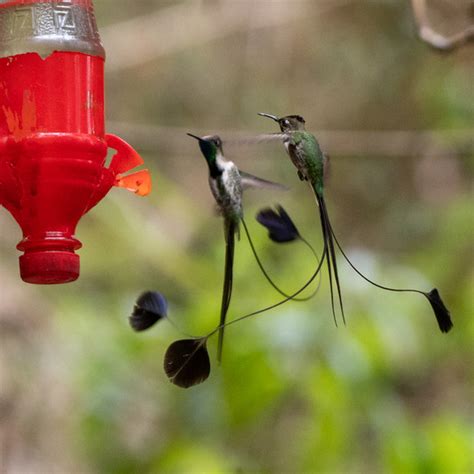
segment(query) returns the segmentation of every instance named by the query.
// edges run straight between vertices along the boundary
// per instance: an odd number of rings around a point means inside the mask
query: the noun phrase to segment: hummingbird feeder
[[[16,248],[25,253],[20,256],[20,275],[25,282],[39,284],[67,283],[79,277],[79,257],[75,252],[82,244],[73,235],[81,217],[99,202],[113,186],[123,187],[140,195],[147,195],[152,187],[148,170],[125,174],[129,171],[143,164],[143,160],[133,148],[120,138],[105,133],[104,120],[104,69],[105,53],[100,41],[93,10],[92,0],[39,1],[35,0],[0,0],[0,203],[11,213],[22,229],[23,238]],[[109,167],[105,166],[108,148],[116,150]]]

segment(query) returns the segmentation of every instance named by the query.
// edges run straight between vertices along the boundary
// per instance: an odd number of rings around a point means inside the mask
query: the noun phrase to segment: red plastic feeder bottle
[[[20,274],[25,282],[40,284],[63,283],[73,281],[79,277],[79,256],[74,252],[82,245],[74,236],[76,226],[80,218],[106,195],[112,186],[124,187],[140,195],[146,195],[152,187],[147,169],[126,175],[128,171],[142,164],[143,160],[129,145],[116,136],[104,134],[104,49],[101,45],[91,0],[73,0],[58,2],[26,0],[0,0],[0,204],[10,211],[22,229],[24,238],[16,247],[25,253],[20,258]],[[116,151],[109,167],[104,167],[109,146]]]

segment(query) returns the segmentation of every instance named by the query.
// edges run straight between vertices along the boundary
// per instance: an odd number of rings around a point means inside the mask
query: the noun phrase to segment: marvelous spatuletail
[[[273,305],[263,308],[225,323],[220,324],[204,337],[185,336],[188,338],[175,341],[168,347],[164,357],[164,370],[170,381],[181,388],[188,388],[203,382],[209,377],[211,367],[207,347],[207,340],[225,327],[266,312],[283,304],[288,301],[293,300],[310,285],[319,273],[322,261],[319,261],[318,267],[312,276],[299,290]],[[168,317],[168,302],[162,293],[155,291],[146,291],[140,295],[134,306],[132,314],[129,318],[130,325],[136,331],[142,331],[150,328],[159,321],[166,319],[177,329],[181,332],[172,319]],[[288,215],[282,207],[278,206],[276,211],[270,208],[263,209],[257,215],[257,219],[269,232],[269,238],[278,243],[286,243],[298,240],[304,240]]]
[[[336,245],[345,259],[358,275],[371,284],[379,288],[389,291],[418,293],[426,297],[430,303],[435,314],[440,330],[446,334],[453,326],[449,312],[442,300],[437,289],[426,292],[415,289],[401,289],[388,287],[374,282],[360,272],[349,259],[339,243],[332,228],[329,217],[324,197],[324,172],[328,162],[328,158],[322,151],[319,144],[314,135],[305,130],[305,119],[299,115],[290,115],[279,118],[273,115],[265,113],[258,114],[271,119],[279,124],[281,132],[280,136],[287,152],[298,173],[300,180],[308,182],[314,192],[318,205],[324,245],[322,260],[327,262],[328,274],[331,297],[331,306],[334,319],[337,325],[334,303],[334,291],[333,278],[334,276],[342,318],[345,323],[343,302],[338,273],[335,249]]]
[[[179,387],[186,388],[196,385],[206,380],[209,376],[211,367],[207,350],[207,340],[226,327],[255,316],[260,315],[291,300],[296,300],[296,297],[308,287],[320,272],[322,261],[320,261],[311,278],[298,290],[284,299],[276,303],[239,317],[226,323],[222,323],[205,336],[177,340],[171,344],[165,354],[164,361],[164,369],[170,381]],[[263,209],[257,215],[257,220],[268,229],[270,238],[277,243],[285,243],[297,240],[304,240],[288,215],[281,206],[277,206],[277,212],[270,208]]]
[[[282,190],[287,188],[279,184],[253,176],[238,169],[232,161],[225,160],[220,137],[215,135],[201,137],[188,133],[189,136],[198,140],[200,149],[207,163],[209,170],[209,185],[224,221],[224,232],[226,247],[224,277],[220,316],[220,323],[217,356],[219,362],[222,358],[225,322],[231,299],[233,282],[233,269],[235,245],[235,235],[240,236],[239,229],[241,221],[258,263],[264,274],[274,288],[285,296],[287,295],[275,285],[264,270],[255,252],[248,229],[243,218],[242,196],[245,189],[250,188],[274,188]]]

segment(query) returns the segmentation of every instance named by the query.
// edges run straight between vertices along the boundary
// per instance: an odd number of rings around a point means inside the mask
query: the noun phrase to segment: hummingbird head
[[[270,118],[278,123],[282,132],[289,132],[299,130],[305,130],[305,121],[303,117],[299,115],[290,115],[280,118],[270,114],[264,113],[259,113],[259,115]]]
[[[218,154],[223,155],[222,146],[222,141],[218,135],[199,137],[188,132],[187,135],[192,137],[199,141],[199,145],[202,152],[206,159],[214,159]]]
[[[199,137],[190,133],[186,134],[199,141],[199,147],[207,162],[212,176],[214,177],[220,173],[219,166],[217,162],[217,158],[223,156],[222,141],[218,135]]]

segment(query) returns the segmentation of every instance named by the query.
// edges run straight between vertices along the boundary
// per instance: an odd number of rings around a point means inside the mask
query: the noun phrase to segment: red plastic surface
[[[31,53],[0,59],[0,203],[9,210],[22,228],[24,238],[16,247],[25,253],[20,259],[20,274],[25,282],[47,284],[74,281],[79,275],[79,258],[74,252],[82,245],[74,236],[79,218],[105,196],[113,185],[121,186],[143,195],[150,191],[149,173],[144,170],[140,179],[128,179],[121,175],[143,163],[141,157],[123,140],[104,133],[104,62],[101,58],[78,53],[56,52],[44,59],[35,53]],[[117,151],[109,168],[104,167],[109,146]]]
[[[31,53],[0,59],[0,102],[3,112],[0,116],[0,136],[12,136],[17,140],[38,132],[49,133],[81,133],[104,137],[104,59],[80,53],[56,52],[44,59],[35,53]]]

